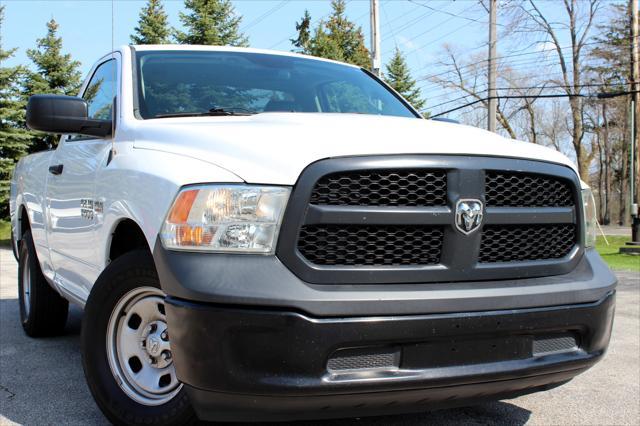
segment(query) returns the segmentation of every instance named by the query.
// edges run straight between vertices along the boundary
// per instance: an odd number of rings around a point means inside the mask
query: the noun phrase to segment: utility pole
[[[630,24],[631,29],[630,40],[630,86],[631,98],[629,116],[631,145],[630,166],[630,202],[632,219],[631,242],[627,243],[626,247],[621,247],[619,252],[640,254],[640,213],[639,209],[640,201],[640,188],[638,188],[638,177],[640,173],[640,160],[638,157],[638,149],[640,145],[640,95],[638,92],[640,89],[639,39],[638,6],[637,0],[629,0]]]
[[[632,241],[640,243],[640,213],[637,208],[640,204],[640,190],[638,187],[638,182],[640,159],[638,159],[638,153],[640,134],[640,95],[638,92],[640,88],[639,42],[638,37],[639,33],[638,12],[638,4],[637,0],[629,0],[631,16],[631,72],[632,110],[633,118],[631,147],[635,164],[632,161],[630,169],[634,171],[631,178],[634,179],[635,197],[633,193],[631,194],[632,206],[632,213],[635,213],[632,225]]]
[[[379,7],[379,0],[370,0],[370,13],[371,45],[372,73],[379,77],[380,77],[381,62],[380,41]]]
[[[489,99],[488,104],[488,130],[492,132],[496,131],[497,100],[496,85],[497,66],[496,61],[497,34],[496,30],[497,0],[489,0],[489,12],[490,16],[489,23],[489,35],[488,68],[488,95]]]

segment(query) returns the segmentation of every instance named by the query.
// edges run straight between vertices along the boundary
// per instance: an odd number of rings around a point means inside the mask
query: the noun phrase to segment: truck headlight
[[[585,239],[584,243],[585,247],[594,247],[596,242],[597,221],[596,206],[594,197],[591,189],[582,189],[582,197],[584,212],[584,221]]]
[[[160,236],[164,247],[169,249],[205,251],[273,254],[283,214],[290,192],[289,188],[279,187],[236,185],[202,185],[185,188],[179,193],[166,218]]]

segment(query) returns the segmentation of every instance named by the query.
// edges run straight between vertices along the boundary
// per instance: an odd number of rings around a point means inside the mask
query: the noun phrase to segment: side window
[[[103,119],[107,120],[112,118],[112,112],[113,102],[116,92],[116,60],[109,60],[98,67],[95,72],[86,88],[82,97],[88,102],[88,112],[89,118],[98,119]]]
[[[87,102],[88,106],[88,117],[95,119],[103,119],[108,120],[112,118],[113,100],[116,93],[116,81],[117,77],[116,72],[116,60],[111,59],[97,67],[82,96]],[[66,138],[69,141],[92,139],[92,137],[81,135],[71,135]]]

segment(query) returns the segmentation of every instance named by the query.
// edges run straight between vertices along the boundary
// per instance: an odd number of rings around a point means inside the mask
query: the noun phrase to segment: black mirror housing
[[[57,134],[80,134],[99,137],[108,137],[112,131],[112,120],[98,120],[88,118],[88,106],[85,100],[77,97],[58,95],[34,95],[29,98],[26,114],[26,124],[30,129]]]

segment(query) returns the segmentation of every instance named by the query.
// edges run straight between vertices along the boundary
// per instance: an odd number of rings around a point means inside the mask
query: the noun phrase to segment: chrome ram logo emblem
[[[455,224],[458,230],[464,234],[467,235],[473,232],[481,225],[483,216],[483,205],[481,201],[473,199],[461,199],[456,203]]]

